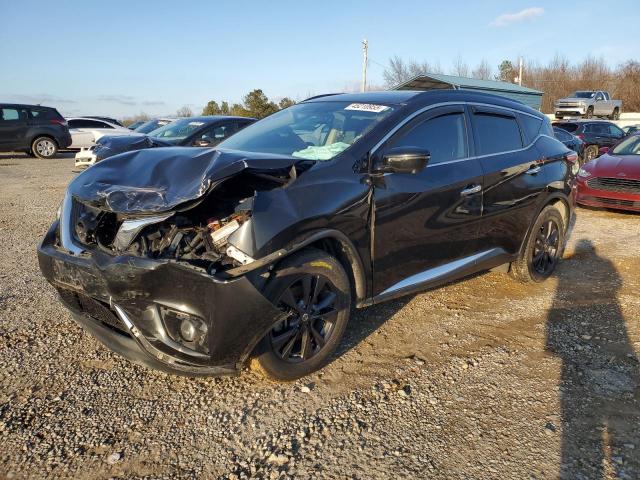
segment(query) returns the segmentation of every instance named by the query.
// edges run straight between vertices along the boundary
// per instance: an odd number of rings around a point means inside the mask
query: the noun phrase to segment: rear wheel
[[[252,361],[252,366],[257,367],[264,375],[275,380],[292,381],[307,375],[323,367],[329,360],[341,340],[349,318],[350,308],[350,284],[346,273],[339,262],[332,256],[320,250],[308,249],[284,261],[266,287],[265,294],[284,315],[262,339],[256,350],[257,355]]]
[[[511,273],[513,277],[522,282],[542,282],[552,274],[555,269],[564,249],[564,240],[565,228],[563,219],[559,210],[553,206],[547,206],[542,211],[534,224],[524,247],[517,260],[511,264]]]
[[[620,112],[618,108],[615,108],[612,114],[611,119],[615,120],[619,120],[620,116]]]
[[[58,149],[57,145],[55,141],[49,137],[38,137],[33,141],[31,150],[36,157],[43,159],[47,159],[52,158],[56,154]]]
[[[598,146],[596,145],[590,145],[585,149],[584,154],[584,163],[596,158],[598,156],[599,150]]]
[[[593,117],[594,110],[592,106],[588,107],[585,117],[590,119],[591,118]]]

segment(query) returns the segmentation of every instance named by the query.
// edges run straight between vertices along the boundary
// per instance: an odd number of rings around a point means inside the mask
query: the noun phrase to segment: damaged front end
[[[241,249],[251,234],[256,194],[286,186],[311,164],[296,164],[296,159],[268,157],[248,159],[238,152],[198,151],[174,148],[163,152],[157,149],[126,153],[102,162],[81,174],[70,185],[62,205],[59,219],[50,229],[39,248],[40,267],[47,280],[56,287],[63,302],[81,325],[109,347],[135,362],[166,371],[190,375],[215,375],[236,373],[261,337],[281,314],[260,292],[269,276],[269,266],[274,255],[257,259]]]

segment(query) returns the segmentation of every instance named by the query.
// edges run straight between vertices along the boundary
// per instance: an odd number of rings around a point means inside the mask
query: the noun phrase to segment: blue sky
[[[260,1],[104,1],[70,0],[64,1],[0,0],[0,100],[55,105],[63,114],[130,115],[143,111],[149,114],[169,114],[186,104],[197,114],[209,99],[236,101],[253,88],[262,88],[271,99],[287,96],[300,100],[312,94],[356,89],[361,75],[361,40],[369,40],[369,78],[371,84],[382,84],[383,66],[391,55],[439,64],[446,74],[458,56],[472,67],[485,57],[495,68],[502,59],[520,56],[544,63],[558,53],[579,61],[588,55],[603,56],[612,66],[629,58],[640,59],[640,12],[636,1],[574,2],[501,0],[432,2],[428,1]]]

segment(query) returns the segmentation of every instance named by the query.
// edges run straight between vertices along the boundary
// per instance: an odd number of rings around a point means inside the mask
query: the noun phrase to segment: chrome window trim
[[[427,106],[414,112],[396,124],[370,151],[370,155],[374,155],[381,146],[385,143],[396,133],[403,127],[418,116],[433,109],[446,106],[480,106],[501,109],[517,114],[526,115],[544,122],[544,119],[530,113],[522,111],[509,107],[479,102],[456,101],[454,102],[443,102]],[[442,165],[491,156],[517,152],[525,150],[535,143],[539,137],[544,136],[551,138],[548,134],[538,134],[530,143],[520,149],[513,150],[482,155],[471,156],[445,162],[441,162],[431,165],[426,167]]]

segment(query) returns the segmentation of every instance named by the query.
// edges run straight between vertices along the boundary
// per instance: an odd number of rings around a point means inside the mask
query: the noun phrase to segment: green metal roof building
[[[393,88],[396,90],[421,90],[444,89],[463,89],[480,91],[497,95],[521,102],[539,111],[541,106],[543,92],[508,82],[476,79],[449,75],[428,73],[415,77],[408,81]]]

